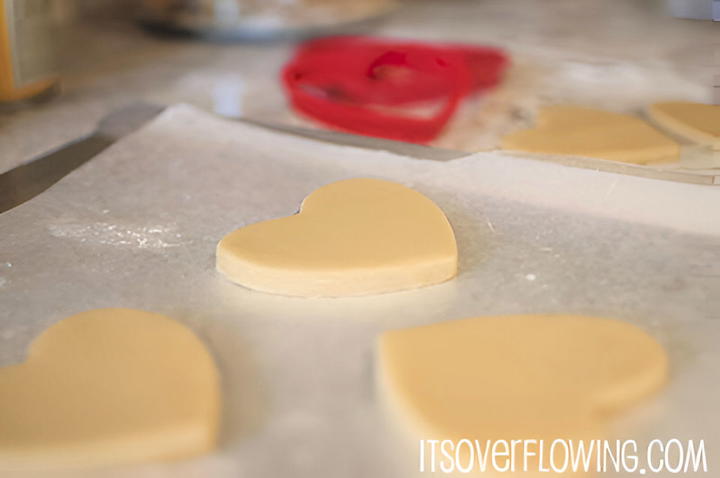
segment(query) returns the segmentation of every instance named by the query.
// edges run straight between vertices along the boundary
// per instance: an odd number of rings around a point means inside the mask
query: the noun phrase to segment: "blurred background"
[[[712,21],[720,3],[709,0],[363,0],[28,0],[21,2],[3,1],[24,5],[37,30],[52,25],[52,32],[29,49],[49,55],[57,65],[59,81],[50,100],[27,107],[4,107],[0,117],[0,171],[8,169],[40,153],[90,131],[101,117],[127,103],[139,100],[165,104],[188,103],[221,115],[314,127],[319,127],[290,111],[279,80],[279,72],[292,53],[298,40],[326,34],[359,33],[422,40],[462,42],[499,47],[507,52],[512,64],[502,85],[480,99],[466,102],[434,145],[468,151],[494,148],[501,135],[527,122],[540,105],[551,103],[579,103],[609,110],[634,112],[653,101],[676,99],[720,104],[720,22]]]

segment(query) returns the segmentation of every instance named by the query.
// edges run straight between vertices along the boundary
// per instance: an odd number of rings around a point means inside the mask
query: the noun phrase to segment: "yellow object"
[[[665,102],[651,105],[648,112],[651,118],[664,128],[671,132],[697,143],[709,146],[716,150],[720,150],[720,105],[712,105],[689,102]]]
[[[56,40],[52,38],[53,32],[49,9],[46,0],[0,0],[0,102],[13,102],[29,99],[49,90],[58,82],[55,56],[53,46]]]
[[[213,360],[201,341],[186,327],[164,316],[131,309],[103,309],[89,311],[72,316],[52,326],[32,343],[25,363],[0,369],[0,476],[4,476],[3,470],[92,466],[179,458],[206,452],[215,446],[220,406],[219,377]]]
[[[378,351],[381,384],[392,410],[415,438],[456,440],[462,438],[486,440],[535,439],[592,439],[601,437],[604,421],[658,390],[666,380],[668,369],[666,353],[659,344],[639,328],[616,320],[570,315],[522,315],[473,318],[386,332],[380,337]]]
[[[291,296],[353,296],[389,292],[434,284],[448,280],[457,274],[457,249],[453,230],[442,210],[424,195],[399,184],[383,180],[360,178],[335,182],[317,189],[304,200],[299,213],[292,216],[263,222],[244,227],[225,236],[217,247],[217,269],[232,281],[252,289]]]
[[[642,120],[633,116],[574,106],[548,106],[539,111],[536,128],[518,131],[505,136],[502,141],[503,149],[549,154],[583,156],[639,164],[679,160],[679,144],[661,133]]]

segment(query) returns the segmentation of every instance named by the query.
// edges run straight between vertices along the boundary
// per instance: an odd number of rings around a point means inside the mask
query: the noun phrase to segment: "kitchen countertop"
[[[673,84],[669,91],[680,91],[685,98],[712,102],[716,83],[720,83],[720,59],[713,57],[713,52],[720,51],[720,23],[673,19],[666,16],[659,2],[594,1],[590,0],[515,1],[495,0],[447,0],[443,1],[412,1],[370,29],[377,34],[501,45],[508,48],[515,58],[531,58],[536,66],[551,58],[563,66],[566,78],[598,82],[582,100],[592,102],[603,102],[602,94],[610,90],[627,90],[625,107],[634,107],[662,96],[666,88],[654,89],[640,83],[633,85],[635,71],[626,65],[637,65],[659,71],[658,83]],[[278,84],[273,81],[291,48],[288,43],[222,44],[184,39],[162,38],[143,31],[130,21],[100,19],[76,26],[65,32],[63,47],[64,72],[62,93],[51,101],[19,112],[0,113],[0,171],[4,171],[92,130],[99,119],[112,110],[133,101],[142,100],[169,104],[183,102],[230,116],[244,116],[280,122],[292,121]]]

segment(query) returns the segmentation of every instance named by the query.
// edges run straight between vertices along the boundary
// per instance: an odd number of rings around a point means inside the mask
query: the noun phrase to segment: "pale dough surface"
[[[720,105],[713,105],[679,101],[677,102],[664,102],[651,105],[648,109],[649,116],[661,126],[671,132],[697,143],[709,146],[720,151]]]
[[[569,315],[527,315],[472,318],[386,332],[379,338],[378,355],[381,388],[393,413],[414,437],[429,439],[487,439],[564,438],[569,439],[598,438],[603,422],[609,416],[641,400],[662,386],[666,379],[668,364],[664,350],[654,339],[635,326],[615,320]]]
[[[181,458],[206,452],[215,446],[220,406],[219,376],[213,360],[203,344],[189,329],[177,322],[161,315],[130,309],[100,309],[84,312],[67,318],[49,328],[31,344],[25,363],[0,369],[0,470],[96,466]]]
[[[679,145],[644,121],[634,116],[575,106],[566,106],[558,105],[541,108],[536,121],[536,127],[511,133],[502,139],[502,148],[508,150],[524,151],[534,153],[582,156],[639,164],[674,161],[679,159]]]
[[[234,282],[252,289],[291,296],[351,296],[390,292],[430,285],[451,279],[457,273],[457,248],[452,227],[440,208],[420,193],[397,183],[377,179],[357,178],[332,183],[315,190],[303,201],[300,212],[296,215],[249,225],[226,235],[218,245],[216,257],[218,270]]]

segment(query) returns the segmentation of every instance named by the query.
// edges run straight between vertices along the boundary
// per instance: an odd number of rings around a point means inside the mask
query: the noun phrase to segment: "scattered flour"
[[[141,226],[102,222],[83,224],[72,223],[66,224],[50,224],[47,231],[54,237],[72,239],[82,242],[99,244],[116,247],[128,246],[143,249],[162,249],[183,246],[182,234],[177,233],[174,227],[159,225]]]

